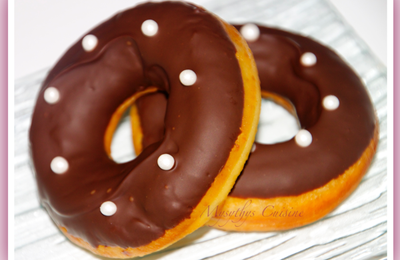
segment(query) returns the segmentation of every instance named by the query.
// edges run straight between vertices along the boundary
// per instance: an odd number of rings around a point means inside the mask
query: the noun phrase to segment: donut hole
[[[124,112],[119,121],[115,131],[112,138],[111,145],[111,158],[117,163],[124,163],[128,161],[133,160],[136,156],[133,145],[132,137],[132,133],[130,120],[129,109]]]
[[[297,133],[300,129],[300,126],[298,118],[288,111],[288,109],[281,105],[277,102],[270,98],[262,98],[261,107],[260,120],[259,118],[258,130],[256,136],[255,141],[262,144],[271,144],[283,142],[292,139]]]
[[[131,120],[130,115],[131,105],[134,104],[137,99],[143,96],[157,91],[157,87],[149,87],[142,91],[135,94],[124,101],[116,110],[113,114],[111,118],[107,128],[105,132],[104,141],[104,145],[105,151],[111,159],[118,163],[122,163],[127,162],[134,159],[136,155],[134,151],[134,147],[132,135],[131,124],[130,126]]]

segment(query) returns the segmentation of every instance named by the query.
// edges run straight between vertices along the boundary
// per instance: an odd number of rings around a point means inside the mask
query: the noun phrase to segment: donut
[[[290,140],[274,144],[255,143],[244,169],[224,203],[216,207],[208,207],[206,214],[213,216],[208,225],[219,229],[239,231],[261,231],[284,230],[301,226],[314,222],[329,213],[348,197],[357,186],[368,168],[376,149],[379,131],[375,112],[367,92],[358,76],[334,51],[309,38],[281,30],[253,24],[235,26],[247,40],[256,62],[260,80],[262,97],[280,104],[297,118],[301,127],[298,133]],[[133,135],[142,140],[140,144],[144,147],[163,137],[163,131],[153,129],[163,127],[156,120],[163,119],[167,96],[157,93],[143,99],[139,99],[131,111]],[[140,153],[142,147],[135,144],[136,153]],[[157,111],[163,116],[153,115]],[[153,104],[153,110],[147,109]]]
[[[91,30],[68,50],[51,70],[43,83],[35,105],[29,134],[31,159],[38,188],[40,201],[56,225],[72,242],[101,256],[124,258],[146,255],[166,247],[205,224],[211,218],[202,212],[210,205],[216,206],[225,199],[248,158],[257,128],[260,105],[259,81],[254,60],[246,43],[236,29],[202,8],[182,2],[151,2],[123,11]],[[110,157],[108,148],[119,117],[138,97],[157,91],[167,93],[170,101],[166,109],[165,132],[164,137],[146,148],[136,159],[123,163],[117,163]]]

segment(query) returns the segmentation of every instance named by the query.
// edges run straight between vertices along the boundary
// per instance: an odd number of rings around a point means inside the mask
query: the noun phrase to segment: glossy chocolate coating
[[[309,38],[283,31],[259,26],[260,36],[258,40],[248,44],[254,55],[259,73],[262,91],[273,92],[289,99],[295,107],[301,126],[310,132],[313,139],[311,145],[303,148],[297,145],[294,138],[288,141],[271,145],[256,144],[256,150],[251,154],[245,167],[230,195],[234,197],[245,197],[268,198],[283,196],[297,195],[321,187],[341,174],[359,159],[373,138],[376,121],[373,107],[367,92],[359,78],[347,64],[334,52],[330,49]],[[322,99],[329,95],[334,95],[339,99],[340,105],[336,110],[330,111],[322,108]],[[311,51],[318,59],[314,66],[308,67],[301,65],[300,60],[301,54]]]
[[[43,84],[34,110],[30,132],[31,154],[41,201],[57,225],[65,227],[70,234],[83,239],[93,245],[118,246],[124,248],[142,246],[163,236],[165,230],[173,228],[188,217],[203,197],[226,162],[239,134],[243,115],[244,93],[240,68],[235,56],[236,50],[219,20],[204,10],[193,5],[177,2],[146,3],[120,13],[87,33],[97,36],[99,43],[92,52],[84,52],[80,40],[69,49],[50,72]],[[134,161],[118,164],[108,157],[104,148],[104,134],[114,111],[128,98],[150,86],[155,86],[169,95],[170,102],[166,108],[165,135],[162,140],[149,146]],[[69,169],[64,174],[55,174],[50,167],[50,163],[55,156],[63,156],[69,162]],[[179,80],[179,73],[186,69],[192,69],[197,75],[197,82],[191,86],[183,86]],[[175,167],[168,171],[161,170],[157,164],[158,157],[166,152],[175,158]],[[150,38],[142,34],[141,23],[150,18],[158,23],[158,33]],[[61,99],[55,104],[47,104],[43,97],[44,90],[51,86],[58,88]],[[100,212],[100,206],[105,200],[116,203],[117,211],[114,215],[107,217]]]
[[[155,93],[149,94],[139,98],[135,104],[139,113],[141,119],[145,120],[141,126],[142,132],[146,133],[141,141],[142,143],[142,147],[146,147],[162,139],[164,135],[164,125],[165,113],[167,105],[167,97],[161,93],[157,92]]]
[[[290,100],[294,106],[302,128],[307,129],[312,135],[313,140],[309,147],[301,147],[296,144],[294,138],[285,142],[269,145],[256,143],[256,149],[250,156],[230,195],[234,197],[245,198],[271,198],[283,196],[296,196],[323,186],[333,179],[337,177],[356,162],[361,156],[373,137],[376,122],[373,107],[367,92],[359,78],[345,62],[332,50],[309,38],[280,30],[259,26],[260,36],[255,42],[247,42],[253,53],[259,73],[262,91],[275,93]],[[329,95],[334,95],[339,99],[340,105],[336,110],[330,111],[323,108],[322,99]],[[318,59],[314,66],[308,67],[301,65],[300,60],[301,55],[306,52],[313,52]],[[138,110],[141,120],[141,125],[153,124],[148,118],[149,112]],[[153,140],[159,139],[163,135],[153,136]],[[144,136],[150,133],[143,132]],[[237,30],[242,27],[236,26]]]

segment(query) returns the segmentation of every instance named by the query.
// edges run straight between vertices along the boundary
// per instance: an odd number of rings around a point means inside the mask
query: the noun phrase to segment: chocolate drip
[[[66,228],[71,235],[81,238],[95,247],[99,245],[127,247],[136,247],[145,245],[156,239],[188,217],[208,190],[227,159],[240,133],[244,102],[243,84],[239,65],[235,57],[236,50],[220,22],[212,15],[193,5],[175,2],[146,3],[120,13],[89,32],[98,38],[98,45],[92,52],[84,52],[80,40],[70,48],[50,72],[43,84],[34,110],[30,132],[31,153],[41,200],[56,224]],[[118,165],[108,157],[104,149],[104,134],[114,111],[129,97],[144,90],[150,86],[155,86],[168,94],[170,102],[166,108],[164,139],[147,147],[135,160]],[[51,160],[60,155],[68,161],[69,168],[64,174],[55,174],[50,167]],[[175,167],[169,171],[160,170],[156,159],[165,152],[175,157]],[[183,86],[179,80],[179,73],[186,69],[192,69],[197,75],[197,82],[191,86]],[[141,34],[141,24],[148,19],[156,21],[159,27],[156,36],[150,37]],[[47,104],[43,97],[45,89],[54,86],[60,92],[60,100],[54,104]],[[105,200],[116,203],[117,212],[108,218],[100,213],[100,206]]]

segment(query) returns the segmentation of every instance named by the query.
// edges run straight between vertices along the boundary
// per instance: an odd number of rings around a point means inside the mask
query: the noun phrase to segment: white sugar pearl
[[[252,153],[256,150],[256,145],[254,143],[251,150],[251,154]]]
[[[115,214],[117,210],[117,206],[113,202],[109,201],[105,201],[107,202],[102,203],[101,207],[100,205],[100,210],[103,215],[107,216],[111,216]]]
[[[85,51],[89,52],[95,49],[96,45],[97,47],[98,40],[96,36],[89,34],[84,37],[82,41],[82,46]]]
[[[49,87],[45,90],[44,94],[44,98],[47,103],[52,104],[57,103],[59,99],[60,95],[58,90],[54,87]]]
[[[301,64],[304,66],[308,67],[312,66],[316,64],[317,60],[316,56],[312,53],[311,52],[308,52],[304,53],[301,57]]]
[[[179,78],[181,82],[184,86],[189,86],[193,85],[196,81],[197,80],[197,76],[195,72],[191,70],[187,69],[187,70],[182,71],[179,76]]]
[[[249,23],[241,27],[240,32],[244,39],[250,42],[255,41],[259,38],[260,32],[260,31],[257,25]]]
[[[150,19],[143,22],[141,28],[143,34],[150,37],[155,35],[158,31],[158,25],[154,20],[150,20]]]
[[[171,155],[167,154],[163,154],[161,155],[160,155],[157,161],[159,167],[163,170],[171,170],[173,167],[175,163],[175,160]]]
[[[56,156],[51,162],[50,166],[52,171],[57,174],[61,174],[66,172],[68,170],[69,166],[69,165],[66,159],[62,158],[64,157]]]
[[[338,108],[340,103],[338,98],[336,96],[332,95],[327,95],[323,100],[323,105],[325,109],[330,110],[334,110]]]
[[[312,141],[312,136],[310,132],[306,130],[302,129],[296,134],[295,139],[296,143],[300,146],[302,147],[306,147],[310,145]]]

